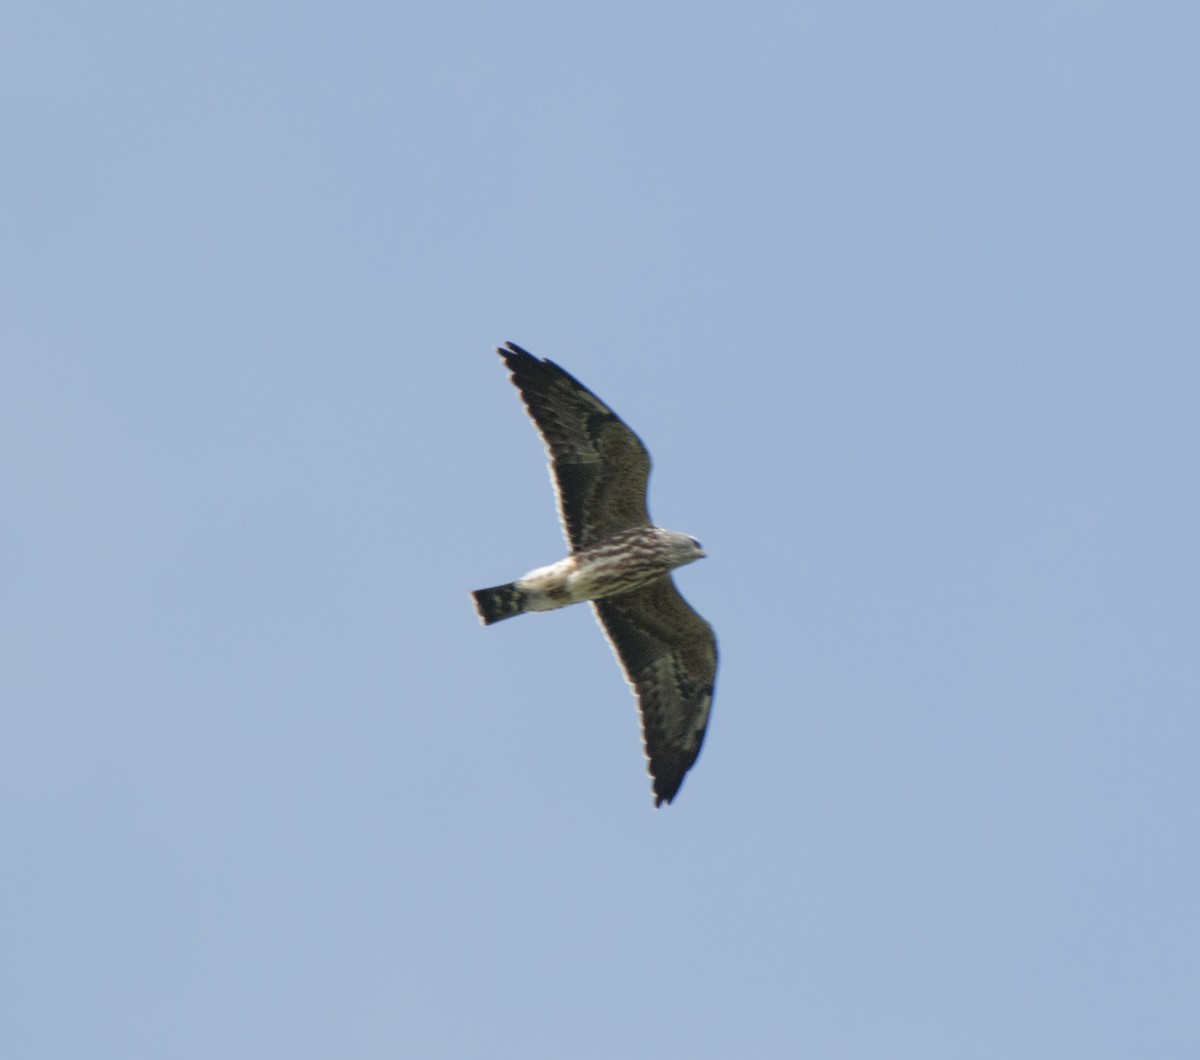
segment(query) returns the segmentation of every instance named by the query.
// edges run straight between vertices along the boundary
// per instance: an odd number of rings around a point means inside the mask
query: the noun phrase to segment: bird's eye
[[[695,547],[702,550],[702,546],[700,542],[695,538],[693,537],[690,539]]]

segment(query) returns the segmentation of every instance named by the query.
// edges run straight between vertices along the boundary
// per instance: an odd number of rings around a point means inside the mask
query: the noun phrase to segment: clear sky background
[[[1200,1056],[1200,561],[1200,44],[1200,14],[1191,3],[436,3],[9,4],[0,24],[0,799],[0,1053],[13,1058],[501,1057],[1168,1058]],[[587,607],[480,628],[468,595],[564,554],[541,446],[492,347],[507,338],[562,363],[622,414],[655,454],[651,513],[702,540],[710,557],[676,576],[688,599],[716,626],[723,659],[706,747],[673,806],[654,811],[631,695]]]

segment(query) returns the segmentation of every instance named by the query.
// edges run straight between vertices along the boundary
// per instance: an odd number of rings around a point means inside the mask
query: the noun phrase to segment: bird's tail
[[[525,609],[526,594],[513,583],[479,590],[472,593],[480,618],[485,626],[522,613]]]

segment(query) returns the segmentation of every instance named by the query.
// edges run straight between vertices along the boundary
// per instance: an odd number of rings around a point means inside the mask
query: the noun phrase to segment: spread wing
[[[650,524],[645,492],[652,462],[644,445],[612,410],[565,370],[548,360],[539,359],[511,342],[498,349],[548,450],[562,525],[573,552],[620,531]]]
[[[712,627],[688,605],[678,592],[669,574],[642,588],[622,595],[593,601],[594,608],[627,677],[636,694],[656,805],[671,801],[700,752],[711,708],[717,664],[717,647]]]

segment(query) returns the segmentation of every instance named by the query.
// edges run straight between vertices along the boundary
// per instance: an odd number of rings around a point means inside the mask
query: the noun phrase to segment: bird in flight
[[[671,802],[700,751],[712,705],[718,654],[713,629],[679,594],[669,571],[706,556],[696,538],[652,525],[645,500],[651,460],[641,440],[606,404],[557,364],[535,357],[510,341],[498,350],[547,448],[560,517],[571,553],[559,562],[532,571],[513,582],[472,593],[484,626],[530,611],[546,611],[589,600],[636,697],[656,807]]]

